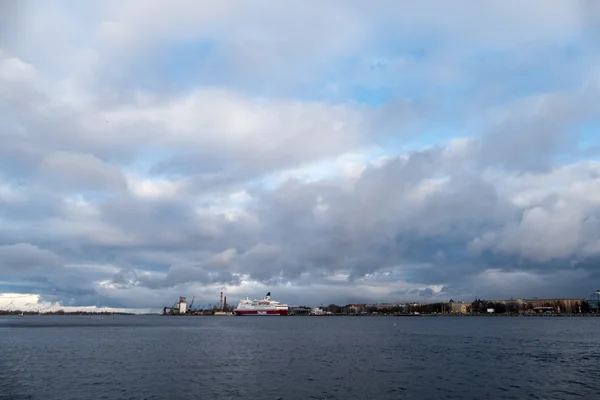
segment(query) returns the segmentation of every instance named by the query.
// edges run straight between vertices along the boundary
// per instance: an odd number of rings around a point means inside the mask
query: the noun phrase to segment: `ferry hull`
[[[237,309],[233,311],[236,315],[245,316],[284,316],[288,315],[288,310],[237,310]]]

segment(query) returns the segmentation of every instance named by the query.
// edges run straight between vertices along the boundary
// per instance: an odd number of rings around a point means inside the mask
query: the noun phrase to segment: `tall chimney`
[[[222,309],[223,307],[223,293],[221,290],[220,294],[219,309]]]
[[[226,311],[227,309],[227,297],[225,296],[224,298],[223,311]]]

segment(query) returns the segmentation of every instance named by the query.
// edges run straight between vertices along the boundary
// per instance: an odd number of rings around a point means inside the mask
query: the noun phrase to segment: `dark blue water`
[[[532,318],[488,317],[471,318],[425,317],[416,318],[396,317],[160,317],[27,317],[0,317],[0,399],[436,399],[598,399],[600,392],[600,318]]]

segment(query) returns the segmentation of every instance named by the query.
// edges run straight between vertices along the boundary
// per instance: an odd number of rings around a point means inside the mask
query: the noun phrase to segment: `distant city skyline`
[[[275,8],[272,2],[193,2],[135,1],[73,2],[32,0],[0,2],[0,309],[15,301],[36,308],[158,310],[181,296],[195,297],[199,304],[215,303],[223,289],[231,303],[271,291],[275,299],[291,304],[471,300],[476,298],[585,297],[600,287],[600,75],[598,71],[600,37],[600,5],[586,0],[548,3],[542,0],[490,2],[361,2],[336,0],[316,5],[297,1]]]

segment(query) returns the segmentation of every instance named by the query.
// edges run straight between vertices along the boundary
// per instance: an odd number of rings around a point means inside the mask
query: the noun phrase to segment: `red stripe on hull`
[[[288,310],[234,310],[235,315],[258,315],[256,316],[265,315],[281,315],[285,316],[288,315]]]

